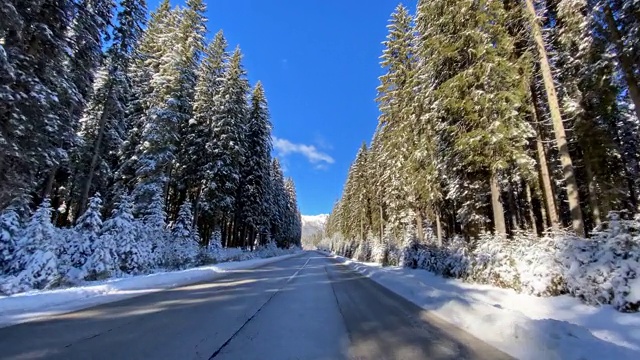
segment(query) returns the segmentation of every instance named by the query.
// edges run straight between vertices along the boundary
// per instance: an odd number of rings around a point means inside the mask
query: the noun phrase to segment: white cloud
[[[317,169],[325,169],[328,164],[333,164],[334,160],[331,156],[318,150],[314,145],[296,144],[286,139],[278,138],[274,136],[273,139],[273,144],[274,148],[281,157],[285,157],[288,155],[297,153],[305,156],[310,163],[314,164]]]

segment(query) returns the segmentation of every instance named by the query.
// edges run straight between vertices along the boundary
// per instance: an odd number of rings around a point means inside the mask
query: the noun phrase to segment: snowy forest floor
[[[446,279],[424,270],[395,267],[384,267],[375,263],[365,263],[333,255],[364,275],[416,304],[501,350],[520,359],[601,359],[605,358],[626,359],[640,359],[640,313],[621,313],[608,305],[597,307],[583,304],[577,299],[567,295],[545,298],[522,294],[488,285],[470,284],[454,279]]]
[[[79,310],[110,302],[117,301],[154,292],[217,278],[230,271],[252,269],[277,261],[296,256],[300,253],[299,249],[286,250],[278,249],[279,253],[291,252],[290,254],[275,256],[268,252],[244,252],[239,249],[223,249],[220,257],[223,261],[216,264],[198,267],[177,271],[159,271],[151,274],[110,279],[101,281],[86,282],[80,286],[61,289],[49,290],[31,291],[10,296],[0,296],[0,327],[3,327],[68,312]],[[248,259],[250,260],[234,261],[235,259]]]

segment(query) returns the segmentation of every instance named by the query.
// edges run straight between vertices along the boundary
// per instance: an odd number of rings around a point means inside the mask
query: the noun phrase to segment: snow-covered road
[[[279,359],[459,359],[501,359],[507,356],[468,334],[425,312],[418,307],[347,267],[319,253],[309,252],[300,256],[273,263],[256,269],[231,271],[228,275],[214,280],[155,293],[0,329],[0,359]]]

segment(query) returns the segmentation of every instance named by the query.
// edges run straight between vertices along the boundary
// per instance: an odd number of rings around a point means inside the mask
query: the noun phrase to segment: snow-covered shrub
[[[519,274],[516,267],[516,262],[513,256],[514,243],[512,239],[508,239],[487,233],[482,233],[479,237],[472,251],[472,269],[468,279],[475,282],[490,284],[505,288],[510,288],[519,291],[521,286],[520,281]]]
[[[380,239],[376,238],[373,246],[371,250],[371,261],[382,264],[384,264],[387,262],[388,250],[388,244],[384,239]]]
[[[640,277],[640,219],[626,220],[621,219],[619,214],[611,211],[606,229],[596,234],[591,240],[583,241],[575,241],[565,249],[565,265],[567,269],[567,285],[571,294],[590,304],[611,304],[618,310],[627,312],[638,311],[640,307],[640,299],[637,279]]]
[[[10,208],[3,211],[0,215],[0,274],[4,274],[9,272],[16,248],[16,240],[20,234],[21,226],[18,213],[14,209]]]
[[[444,243],[444,258],[442,259],[443,265],[443,271],[442,275],[449,277],[460,278],[465,278],[469,276],[471,264],[471,258],[469,245],[463,237],[455,236],[451,239],[450,239]]]
[[[191,211],[191,205],[189,201],[185,201],[180,208],[177,219],[171,230],[171,234],[167,248],[168,250],[166,254],[167,258],[165,261],[170,267],[179,268],[186,266],[194,261],[199,251],[198,238],[197,232],[193,227],[193,215]]]
[[[387,254],[387,262],[383,265],[394,266],[400,266],[401,264],[402,257],[403,253],[402,249],[395,245],[394,243],[390,243],[389,248]]]
[[[366,241],[359,241],[356,245],[352,256],[355,260],[360,261],[366,262],[370,260],[371,254],[371,250],[368,242]]]
[[[519,274],[521,286],[521,292],[538,296],[556,296],[567,293],[565,274],[565,269],[560,258],[561,250],[571,239],[570,235],[562,236],[546,236],[539,238],[535,234],[519,231],[514,236],[513,242],[517,245],[513,248],[513,257],[516,261],[516,267]]]
[[[418,241],[415,230],[414,226],[411,224],[406,227],[403,237],[403,242],[401,256],[399,265],[404,267],[417,268],[417,261]]]

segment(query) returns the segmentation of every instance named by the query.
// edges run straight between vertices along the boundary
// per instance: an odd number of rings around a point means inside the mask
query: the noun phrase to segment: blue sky
[[[263,82],[274,127],[274,154],[280,158],[285,167],[285,175],[294,178],[301,212],[309,215],[330,212],[333,203],[339,198],[349,166],[363,140],[369,142],[376,126],[378,112],[375,100],[378,78],[382,73],[379,63],[388,20],[398,2],[393,0],[207,0],[207,12],[209,37],[222,28],[230,45],[230,51],[239,44],[244,54],[244,64],[252,84],[259,80]],[[160,0],[148,0],[150,12],[155,9]],[[404,2],[413,12],[415,0]],[[184,0],[174,0],[171,5],[182,5]]]

